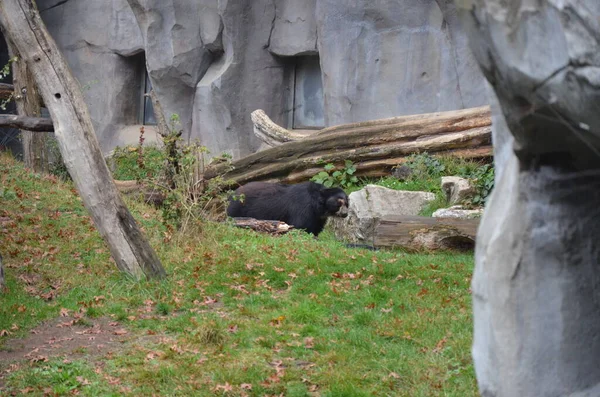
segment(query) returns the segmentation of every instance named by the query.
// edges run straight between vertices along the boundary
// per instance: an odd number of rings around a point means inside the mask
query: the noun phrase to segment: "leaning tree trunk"
[[[80,88],[54,41],[49,34],[32,0],[1,0],[0,5],[0,22],[7,39],[12,41],[19,53],[30,69],[54,123],[56,136],[62,156],[69,172],[84,202],[101,234],[106,241],[118,267],[123,271],[137,278],[145,275],[149,277],[163,277],[165,272],[157,256],[144,237],[134,219],[124,204],[114,184],[99,147],[87,108],[84,102]]]
[[[14,93],[13,98],[15,102],[18,115],[24,117],[41,117],[41,108],[39,98],[39,93],[35,83],[34,78],[26,63],[22,58],[12,42],[8,38],[6,41],[9,49],[10,55],[16,59],[12,64],[12,73],[14,89]],[[47,172],[48,168],[47,147],[47,133],[32,132],[25,129],[21,129],[21,138],[23,149],[23,160],[26,167],[32,169],[37,172]]]
[[[600,220],[598,205],[600,200],[600,8],[598,0],[539,0],[535,1],[461,0],[460,4],[475,56],[495,91],[493,109],[493,137],[495,148],[496,186],[482,219],[477,238],[475,270],[472,283],[474,316],[473,358],[480,391],[485,397],[579,397],[600,395]]]

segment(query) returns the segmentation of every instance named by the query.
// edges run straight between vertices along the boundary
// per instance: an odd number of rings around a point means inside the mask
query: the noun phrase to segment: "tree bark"
[[[124,204],[114,183],[99,147],[89,114],[79,87],[56,44],[49,34],[32,0],[1,0],[0,5],[0,21],[6,38],[12,41],[21,56],[32,72],[41,94],[55,124],[55,133],[63,159],[84,203],[100,233],[107,243],[119,269],[136,278],[147,277],[165,277],[165,272],[157,256],[144,237],[134,219]]]
[[[19,116],[9,115],[0,115],[0,128],[15,128],[24,129],[28,131],[37,133],[44,132],[54,132],[54,126],[52,121],[50,118],[30,117]]]
[[[22,117],[32,117],[36,118],[41,116],[41,109],[38,90],[36,86],[34,78],[26,63],[21,57],[15,46],[10,39],[6,39],[11,58],[17,59],[12,64],[12,73],[14,89],[14,93],[13,98],[15,102],[18,115]],[[43,133],[36,133],[25,129],[21,129],[21,138],[23,149],[23,160],[26,167],[37,172],[47,172],[49,163],[48,159],[47,142],[47,134]]]
[[[6,100],[10,98],[14,93],[14,85],[10,84],[2,83],[0,83],[0,100]]]
[[[277,181],[293,183],[309,179],[321,170],[324,164],[333,163],[338,169],[343,168],[345,160],[350,160],[357,164],[357,176],[378,176],[389,175],[391,168],[405,161],[405,157],[413,153],[424,152],[439,154],[449,154],[471,158],[491,157],[491,123],[489,106],[462,110],[402,117],[343,125],[327,128],[307,137],[301,137],[270,122],[264,113],[254,113],[255,123],[260,118],[260,124],[254,129],[260,131],[265,141],[276,142],[281,138],[280,144],[228,164],[209,165],[203,177],[208,180],[220,175],[225,179],[241,184],[253,181]]]
[[[472,250],[475,245],[475,239],[480,219],[437,218],[414,216],[395,216],[382,219],[375,229],[373,246],[378,247],[388,247],[401,248],[409,250]]]

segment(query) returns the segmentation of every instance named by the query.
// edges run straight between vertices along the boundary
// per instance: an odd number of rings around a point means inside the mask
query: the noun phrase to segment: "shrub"
[[[330,163],[326,164],[324,167],[324,171],[319,172],[319,173],[311,178],[311,181],[322,184],[327,188],[335,187],[350,188],[356,186],[358,182],[358,178],[354,175],[356,171],[356,167],[353,162],[349,160],[345,160],[343,169],[335,170],[335,165]]]

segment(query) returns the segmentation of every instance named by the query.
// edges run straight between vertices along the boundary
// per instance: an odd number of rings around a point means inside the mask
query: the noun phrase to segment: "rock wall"
[[[364,0],[197,0],[110,0],[102,1],[70,0],[38,0],[43,18],[83,86],[103,151],[137,138],[125,126],[137,125],[141,101],[141,64],[146,63],[149,77],[167,116],[178,114],[186,139],[198,139],[216,155],[226,151],[238,158],[258,150],[261,142],[253,135],[250,113],[260,107],[277,123],[289,127],[296,106],[294,94],[296,69],[302,56],[320,56],[322,91],[311,90],[323,95],[324,124],[329,125],[402,115],[477,106],[487,103],[482,76],[468,48],[450,0],[383,0],[375,2]]]
[[[132,12],[125,0],[97,1],[75,0],[62,1],[52,0],[38,0],[37,4],[43,19],[53,37],[61,49],[82,88],[102,150],[106,152],[116,146],[125,142],[119,133],[123,126],[136,124],[140,101],[139,88],[142,78],[140,64],[144,59],[138,55],[143,51],[142,37]],[[133,142],[137,139],[134,133]]]

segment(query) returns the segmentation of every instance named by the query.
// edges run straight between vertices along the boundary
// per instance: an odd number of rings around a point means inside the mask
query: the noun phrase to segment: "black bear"
[[[328,216],[346,217],[348,213],[349,198],[341,188],[327,188],[320,184],[308,182],[292,185],[288,185],[277,183],[251,182],[238,188],[229,199],[227,215],[231,217],[248,217],[263,220],[279,220],[316,236],[323,231]]]

